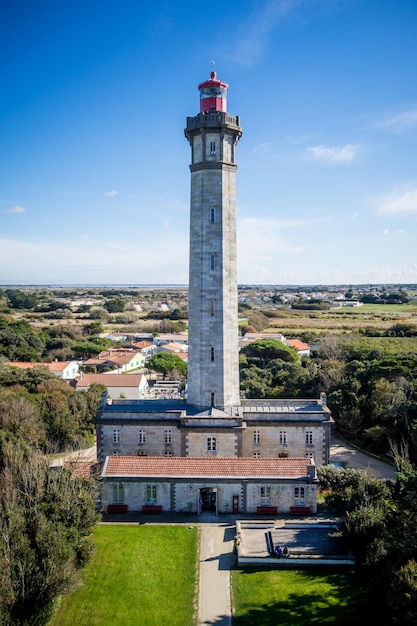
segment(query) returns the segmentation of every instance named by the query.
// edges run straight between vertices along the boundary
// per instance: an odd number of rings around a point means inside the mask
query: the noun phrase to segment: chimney
[[[325,392],[321,392],[320,395],[320,405],[323,407],[327,406],[327,396]]]
[[[307,477],[312,481],[317,481],[317,475],[315,463],[313,458],[310,458],[310,463],[307,467]]]

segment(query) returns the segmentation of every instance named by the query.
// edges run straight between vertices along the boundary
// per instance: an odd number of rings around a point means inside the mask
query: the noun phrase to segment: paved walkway
[[[198,621],[199,626],[215,625],[220,626],[231,626],[230,571],[235,561],[233,553],[233,539],[235,532],[235,526],[227,524],[202,524],[201,528],[200,561],[200,575]]]

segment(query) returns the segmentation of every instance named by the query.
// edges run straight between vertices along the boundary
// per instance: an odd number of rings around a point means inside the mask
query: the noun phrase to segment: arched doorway
[[[200,489],[199,499],[200,507],[200,512],[209,511],[207,512],[217,513],[217,488],[209,487]]]

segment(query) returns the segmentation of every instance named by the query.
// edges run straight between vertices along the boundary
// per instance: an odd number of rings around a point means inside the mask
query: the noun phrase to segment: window
[[[138,443],[141,444],[145,444],[146,442],[146,434],[144,430],[142,428],[139,432],[139,436]]]
[[[216,438],[214,437],[208,437],[207,442],[207,451],[210,452],[215,452],[216,450]]]
[[[211,223],[215,223],[215,209],[213,206],[210,210],[210,221]]]
[[[114,450],[113,452],[113,456],[119,456],[120,454],[120,450]]]
[[[166,430],[165,433],[165,444],[171,444],[172,442],[172,431],[170,430]]]
[[[306,431],[306,445],[312,445],[313,443],[313,431]]]
[[[303,487],[295,487],[294,490],[294,504],[297,506],[301,506],[305,504],[305,488]]]
[[[255,451],[254,453],[253,451],[253,458],[261,458],[261,455],[259,451]]]
[[[260,432],[259,430],[255,430],[253,433],[253,444],[255,445],[259,445],[260,443]]]
[[[312,459],[314,455],[313,456],[313,452],[307,452],[306,451],[305,456],[308,458]]]
[[[210,143],[210,155],[215,155],[216,153],[216,145],[214,141],[213,141],[211,142]]]
[[[215,351],[214,347],[211,347],[210,352],[211,357],[211,361],[214,362],[215,358]]]
[[[114,484],[112,490],[112,502],[115,503],[123,503],[124,501],[124,488],[122,483],[117,483],[119,484]]]
[[[210,256],[210,269],[213,270],[215,269],[215,256],[216,255],[212,254]]]
[[[115,444],[119,444],[120,442],[120,430],[118,429],[114,429],[113,432],[113,443]]]
[[[146,490],[147,505],[148,504],[155,504],[157,501],[157,486],[155,485],[147,485]]]
[[[170,450],[165,450],[164,455],[166,457],[171,457],[173,456],[173,452]]]
[[[260,502],[261,506],[264,505],[269,505],[270,503],[270,486],[261,486],[260,489]]]
[[[215,300],[211,300],[210,307],[210,313],[211,317],[214,317],[215,315]]]
[[[279,441],[280,445],[286,445],[287,443],[287,435],[286,431],[280,431],[279,436]]]
[[[148,452],[144,450],[138,450],[137,452],[137,456],[148,456]]]
[[[211,392],[211,406],[214,406],[215,397],[215,393],[213,392]]]
[[[278,454],[278,458],[288,458],[288,456],[289,456],[287,452],[279,452]]]

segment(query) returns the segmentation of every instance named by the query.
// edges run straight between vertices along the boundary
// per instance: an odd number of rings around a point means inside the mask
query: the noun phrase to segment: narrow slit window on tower
[[[215,398],[215,393],[213,392],[211,392],[211,406],[214,406]]]
[[[214,362],[215,358],[215,351],[214,347],[211,347],[210,352],[210,357],[212,362]]]
[[[210,212],[210,221],[211,223],[215,223],[215,208],[213,207],[211,207]]]
[[[215,315],[215,300],[211,300],[210,307],[210,313],[211,317],[214,317]]]
[[[211,142],[210,143],[210,155],[215,155],[216,153],[216,145],[214,141],[213,141]]]
[[[215,269],[215,256],[216,255],[212,254],[210,256],[210,269],[213,270]]]

